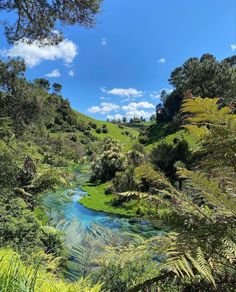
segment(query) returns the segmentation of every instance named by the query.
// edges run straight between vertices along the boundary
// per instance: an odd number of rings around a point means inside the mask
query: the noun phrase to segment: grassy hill
[[[152,124],[151,126],[147,127],[145,132],[143,136],[145,137],[147,142],[146,143],[145,149],[148,151],[152,150],[153,147],[157,144],[163,142],[165,142],[169,144],[173,143],[173,140],[176,139],[182,140],[183,139],[187,141],[190,147],[190,149],[194,149],[196,147],[197,141],[196,137],[194,136],[186,130],[180,128],[176,130],[173,130],[170,124],[171,123],[162,122],[164,123]]]
[[[91,133],[99,139],[103,139],[107,137],[111,137],[120,141],[124,146],[124,150],[128,150],[134,142],[135,142],[139,135],[139,131],[137,129],[129,127],[123,126],[119,126],[119,125],[104,121],[97,120],[75,111],[75,114],[78,122],[81,122],[89,125],[93,123],[96,124],[97,128],[95,129],[91,128]],[[105,133],[97,133],[96,131],[99,127],[101,130],[103,125],[105,125],[109,132]]]
[[[99,139],[103,139],[106,137],[111,137],[120,141],[124,145],[123,150],[125,151],[129,150],[134,143],[138,141],[140,131],[140,127],[136,127],[120,125],[109,122],[97,120],[76,111],[75,110],[75,114],[78,122],[82,123],[89,124],[93,123],[97,125],[96,129],[91,128],[91,133]],[[147,122],[140,125],[146,127],[144,135],[147,140],[145,148],[148,152],[157,144],[162,142],[173,143],[174,138],[181,139],[185,139],[189,144],[192,149],[196,147],[197,142],[196,137],[192,135],[184,129],[173,130],[170,124],[165,122],[156,124],[152,122]],[[102,129],[103,124],[107,126],[108,132],[106,133],[97,133],[96,131],[97,127]]]

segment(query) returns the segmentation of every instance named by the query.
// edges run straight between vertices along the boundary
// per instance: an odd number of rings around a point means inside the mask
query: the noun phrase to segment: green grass
[[[104,121],[96,120],[92,118],[82,114],[78,112],[75,112],[78,121],[81,121],[87,123],[92,122],[96,124],[97,128],[101,128],[104,123],[107,127],[108,131],[108,133],[104,134],[105,133],[98,134],[95,129],[91,129],[91,133],[99,139],[103,139],[107,137],[111,137],[120,141],[124,146],[124,151],[129,150],[139,135],[139,131],[137,129],[129,127],[124,126],[123,129],[121,128],[116,124]],[[123,132],[127,131],[131,134],[133,138],[121,133],[125,133]]]
[[[185,129],[180,129],[176,131],[171,131],[171,127],[170,127],[169,123],[158,123],[160,124],[155,124],[148,128],[146,134],[148,138],[148,143],[145,147],[146,151],[151,151],[155,145],[159,144],[160,143],[165,142],[169,144],[172,144],[174,139],[176,138],[180,140],[184,139],[185,140],[187,141],[191,150],[195,149],[197,146],[197,138]]]
[[[188,131],[184,130],[180,130],[176,132],[168,135],[163,138],[161,138],[151,144],[148,145],[144,148],[148,151],[151,151],[155,145],[165,142],[169,144],[173,144],[173,140],[176,139],[183,140],[183,139],[187,141],[191,150],[195,149],[197,145],[197,141],[196,137],[189,133]]]
[[[82,198],[81,198],[79,202],[83,205],[88,208],[96,211],[100,211],[115,214],[129,217],[133,217],[136,216],[137,207],[132,205],[117,207],[112,205],[116,197],[113,195],[106,195],[105,192],[106,188],[108,187],[109,183],[103,183],[105,184],[95,185],[85,185],[81,188],[88,193],[88,195]]]

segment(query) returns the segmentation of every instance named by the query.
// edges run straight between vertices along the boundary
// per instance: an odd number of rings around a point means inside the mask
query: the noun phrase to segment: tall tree
[[[55,94],[60,94],[60,93],[62,89],[62,85],[58,83],[54,83],[52,86]]]
[[[58,24],[74,25],[78,23],[89,28],[95,24],[95,16],[99,11],[102,0],[27,0],[0,0],[0,12],[6,11],[7,12],[12,12],[16,13],[16,22],[12,24],[6,21],[2,22],[4,26],[7,39],[11,43],[24,39],[25,39],[29,42],[36,40],[52,43],[57,43],[62,39],[62,35],[57,32]]]
[[[49,91],[50,89],[50,82],[47,80],[43,78],[38,78],[34,80],[34,83],[42,89],[46,90],[44,91]]]
[[[217,97],[223,99],[223,104],[227,104],[236,98],[235,94],[236,72],[236,68],[232,65],[234,60],[233,58],[228,59],[221,62],[217,61],[213,55],[208,54],[204,54],[201,58],[191,58],[186,61],[182,66],[177,68],[172,72],[169,80],[172,85],[183,95],[186,91],[190,90],[194,96],[198,96],[212,98]]]

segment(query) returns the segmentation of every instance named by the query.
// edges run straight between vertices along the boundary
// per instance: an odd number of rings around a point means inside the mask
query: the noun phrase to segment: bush
[[[1,201],[0,204],[1,205],[0,210],[1,215],[0,218],[0,245],[7,245],[13,247],[17,249],[20,248],[23,250],[26,248],[33,248],[40,244],[39,235],[39,223],[35,218],[33,213],[29,210],[27,205],[22,198],[15,198],[9,200]]]
[[[72,134],[70,138],[71,141],[76,142],[77,142],[77,135],[76,134]]]
[[[142,144],[138,143],[137,143],[132,146],[132,150],[133,150],[143,153],[145,152],[144,147]]]
[[[103,128],[102,131],[102,133],[107,134],[108,133],[108,129],[107,128]]]
[[[144,145],[148,143],[148,138],[146,136],[142,136],[139,138],[139,142]]]
[[[89,131],[91,130],[91,126],[89,125],[87,125],[86,130]]]
[[[42,243],[43,243],[45,247],[45,251],[47,254],[50,253],[56,256],[60,256],[63,249],[63,245],[62,234],[55,228],[51,226],[42,226],[41,229],[40,239]]]
[[[90,136],[91,133],[90,132],[86,130],[84,133],[85,136]]]
[[[99,128],[97,128],[96,131],[96,133],[101,134],[102,130]]]
[[[191,158],[191,154],[187,141],[183,140],[179,141],[178,139],[174,139],[173,141],[173,145],[165,142],[161,143],[154,147],[151,153],[151,160],[156,169],[159,169],[165,173],[168,177],[172,179],[176,179],[176,168],[175,164],[178,160],[186,165],[190,163]]]
[[[103,146],[101,150],[101,154],[96,157],[93,163],[92,172],[93,172],[93,176],[91,179],[92,181],[99,180],[103,182],[107,181],[114,177],[117,171],[119,171],[123,169],[123,163],[124,157],[122,153],[121,152],[121,148],[120,144],[116,141],[110,138],[108,138],[104,140]]]
[[[77,129],[82,132],[84,132],[86,129],[87,128],[85,123],[82,123],[77,125]]]
[[[97,124],[93,123],[91,123],[91,127],[94,129],[98,128],[97,127]]]

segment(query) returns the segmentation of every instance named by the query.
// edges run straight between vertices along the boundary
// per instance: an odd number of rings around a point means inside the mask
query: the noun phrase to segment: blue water
[[[146,237],[154,235],[160,235],[164,232],[147,221],[135,219],[134,220],[105,213],[93,211],[88,209],[79,203],[79,199],[88,194],[82,191],[80,187],[76,187],[78,188],[61,190],[57,192],[51,193],[44,197],[43,204],[47,210],[47,214],[51,222],[51,224],[60,230],[62,230],[65,236],[65,243],[69,246],[79,244],[85,235],[85,234],[89,232],[94,234],[94,236],[98,236],[104,233],[113,232],[120,234],[118,235],[133,234],[141,234]]]

